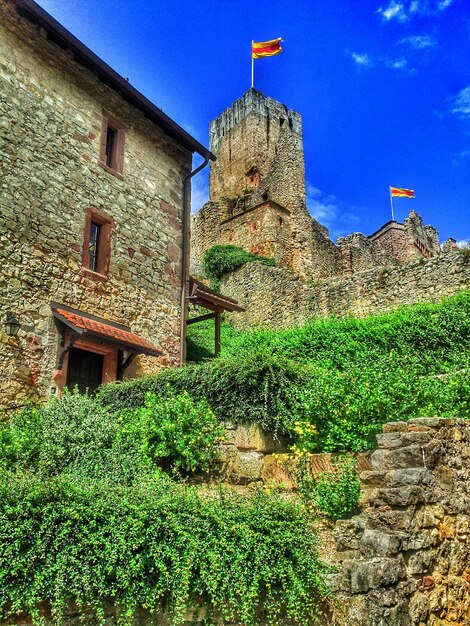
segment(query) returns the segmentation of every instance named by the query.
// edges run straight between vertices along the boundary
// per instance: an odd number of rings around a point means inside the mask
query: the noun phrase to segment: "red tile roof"
[[[120,325],[115,325],[104,320],[100,321],[79,311],[74,311],[68,310],[58,307],[52,307],[57,318],[59,315],[63,322],[70,326],[80,329],[84,332],[92,334],[108,340],[114,343],[118,343],[136,349],[136,351],[159,355],[162,354],[154,345],[145,339],[127,330]]]

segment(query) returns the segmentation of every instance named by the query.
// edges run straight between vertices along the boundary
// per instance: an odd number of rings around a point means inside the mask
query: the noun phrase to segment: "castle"
[[[427,259],[439,255],[441,251],[438,234],[434,227],[424,225],[419,215],[412,210],[403,224],[393,221],[387,223],[369,237],[355,233],[339,239],[336,245],[330,240],[327,229],[310,216],[306,203],[306,190],[301,115],[252,88],[210,123],[210,149],[218,158],[211,164],[210,199],[197,214],[193,230],[193,256],[199,260],[205,250],[215,244],[233,244],[259,254],[273,257],[279,266],[289,268],[300,275],[308,275],[317,279],[346,274],[380,265],[394,264],[423,257]]]
[[[241,281],[228,276],[223,288],[227,294],[237,298],[248,310],[244,320],[253,323],[273,322],[269,316],[250,319],[250,292],[263,301],[266,284],[272,284],[275,275],[276,291],[284,293],[290,280],[328,285],[339,280],[360,276],[365,272],[396,268],[403,269],[414,263],[441,258],[442,252],[457,251],[455,240],[450,239],[441,247],[436,229],[424,224],[420,216],[412,210],[405,222],[389,221],[370,236],[354,233],[338,240],[336,244],[329,238],[328,229],[310,216],[306,202],[306,189],[301,115],[252,88],[210,123],[210,149],[218,158],[211,163],[210,198],[193,219],[191,250],[193,266],[196,270],[206,250],[215,244],[231,244],[275,259],[277,272],[271,268],[255,270],[263,273],[262,284],[250,283],[245,272]],[[341,313],[332,306],[322,311],[309,309],[309,313]],[[352,307],[345,312],[358,314],[370,311]],[[270,294],[271,305],[276,296]]]

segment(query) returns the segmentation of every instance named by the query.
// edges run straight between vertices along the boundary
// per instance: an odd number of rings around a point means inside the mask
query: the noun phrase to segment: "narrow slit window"
[[[105,163],[108,167],[115,168],[116,162],[116,152],[117,134],[118,134],[117,130],[108,125],[106,133]]]
[[[90,224],[89,252],[89,268],[93,271],[98,271],[99,258],[98,257],[99,244],[99,240],[101,225],[97,224],[98,223],[92,221]]]

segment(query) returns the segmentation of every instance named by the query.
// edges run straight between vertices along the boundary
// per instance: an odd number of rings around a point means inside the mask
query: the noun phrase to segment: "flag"
[[[399,197],[414,198],[414,190],[407,189],[403,188],[399,188],[391,187],[390,188],[391,197]]]
[[[281,37],[276,39],[264,42],[253,42],[252,47],[252,58],[255,59],[267,57],[276,55],[281,53],[282,49],[280,43],[282,41]]]

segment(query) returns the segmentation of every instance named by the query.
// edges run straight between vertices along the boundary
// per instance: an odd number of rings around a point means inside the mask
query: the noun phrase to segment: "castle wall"
[[[210,201],[199,211],[193,223],[192,246],[193,259],[200,261],[205,250],[214,245],[230,243],[251,251],[272,256],[281,267],[288,267],[302,275],[310,274],[314,279],[338,274],[341,268],[341,255],[324,228],[309,215],[306,205],[305,175],[301,116],[271,98],[266,98],[258,91],[251,89],[212,122],[210,129],[210,146],[218,160],[211,164]]]
[[[130,374],[178,364],[180,321],[181,260],[182,249],[181,232],[183,177],[190,169],[191,155],[85,68],[75,63],[67,53],[48,41],[31,25],[14,14],[5,0],[0,0],[0,181],[0,263],[2,270],[0,281],[0,399],[7,406],[23,404],[26,396],[43,397],[50,391],[52,371],[56,368],[59,336],[51,314],[50,301],[54,300],[89,313],[131,326],[132,331],[148,339],[165,353],[162,358],[140,357]],[[113,219],[109,273],[104,279],[82,272],[85,211],[89,207],[100,209]],[[114,176],[99,165],[103,107],[126,126],[124,171],[121,177]],[[10,309],[23,325],[17,340],[6,337],[3,324]]]
[[[463,290],[470,289],[470,257],[462,252],[449,252],[428,260],[421,260],[391,267],[377,267],[348,276],[338,276],[322,281],[303,280],[295,273],[286,269],[250,263],[227,275],[222,280],[221,289],[224,294],[237,300],[247,311],[231,316],[231,323],[237,327],[246,328],[266,325],[276,327],[284,327],[304,323],[309,317],[344,316],[352,315],[360,317],[373,313],[393,310],[401,305],[435,301]]]

